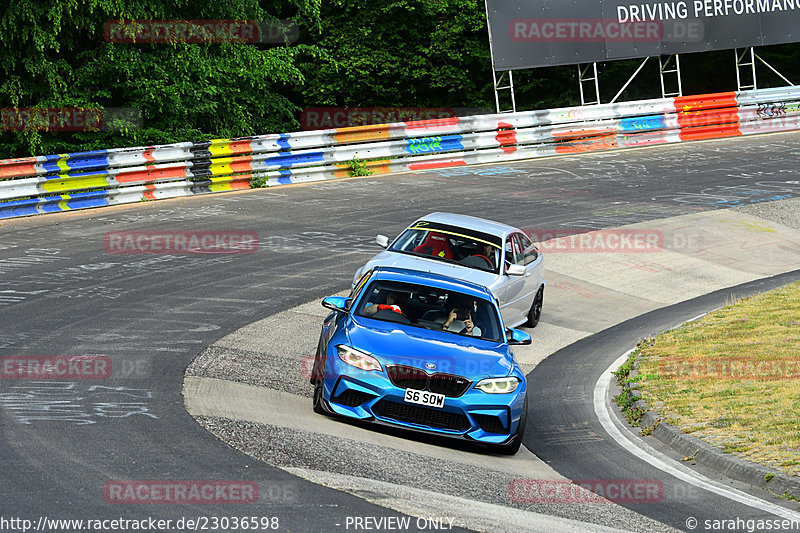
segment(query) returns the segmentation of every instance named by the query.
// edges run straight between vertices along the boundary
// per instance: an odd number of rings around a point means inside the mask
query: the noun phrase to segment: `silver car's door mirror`
[[[525,275],[526,271],[525,267],[521,265],[515,264],[511,264],[506,267],[506,274],[510,276],[521,276]]]
[[[389,244],[389,239],[387,236],[383,235],[377,235],[376,239],[376,243],[380,246],[384,248],[387,248]]]

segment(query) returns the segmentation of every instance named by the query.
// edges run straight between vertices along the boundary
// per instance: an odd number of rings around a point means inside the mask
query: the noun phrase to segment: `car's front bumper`
[[[405,389],[394,386],[385,372],[363,371],[347,365],[337,359],[326,373],[323,395],[325,402],[332,413],[352,418],[450,437],[478,441],[489,444],[503,444],[511,442],[516,435],[525,399],[525,384],[524,380],[512,394],[489,394],[474,388],[474,382],[465,393],[458,397],[446,397],[443,408],[428,407],[405,402]]]

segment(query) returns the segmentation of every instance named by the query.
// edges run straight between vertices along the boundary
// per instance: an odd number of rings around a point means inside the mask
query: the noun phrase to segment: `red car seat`
[[[430,232],[425,241],[413,249],[415,253],[427,254],[449,259],[454,259],[455,255],[446,236],[440,233],[434,232]]]

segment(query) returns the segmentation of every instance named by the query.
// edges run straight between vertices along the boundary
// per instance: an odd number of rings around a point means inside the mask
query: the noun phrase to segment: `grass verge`
[[[800,475],[800,281],[771,292],[734,302],[700,320],[662,334],[650,342],[641,342],[637,350],[638,362],[637,388],[646,402],[672,424],[730,453],[792,475]]]

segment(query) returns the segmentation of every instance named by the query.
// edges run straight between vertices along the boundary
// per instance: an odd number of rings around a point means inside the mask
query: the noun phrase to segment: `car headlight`
[[[501,394],[514,392],[517,388],[520,382],[520,380],[516,377],[504,377],[502,378],[490,378],[484,379],[475,385],[476,388],[486,393],[493,394]]]
[[[340,360],[349,365],[366,371],[372,371],[374,370],[381,371],[382,367],[378,360],[366,353],[346,345],[338,345],[336,348]]]

